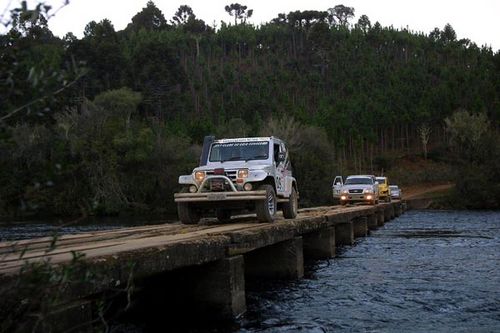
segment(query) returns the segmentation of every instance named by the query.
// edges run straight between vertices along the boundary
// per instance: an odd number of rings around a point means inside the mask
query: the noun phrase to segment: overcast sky
[[[446,23],[450,23],[455,30],[459,39],[466,37],[480,46],[486,44],[496,51],[500,49],[500,0],[340,0],[336,1],[314,0],[181,0],[157,0],[153,1],[163,13],[167,20],[171,19],[177,8],[181,5],[186,4],[192,7],[197,17],[202,19],[209,25],[216,24],[220,27],[220,21],[231,22],[231,18],[224,10],[225,5],[235,2],[243,4],[254,10],[253,16],[248,22],[258,24],[269,21],[280,13],[286,13],[296,10],[326,10],[340,4],[347,6],[354,7],[356,16],[354,22],[363,14],[367,15],[372,23],[379,21],[383,26],[406,27],[415,31],[421,31],[427,34],[436,27],[442,29]],[[134,15],[146,6],[147,0],[70,0],[70,4],[59,12],[50,22],[50,27],[54,34],[62,37],[69,31],[73,32],[76,36],[81,37],[86,24],[93,20],[98,21],[107,18],[111,20],[116,30],[124,29]],[[58,7],[65,0],[45,0],[54,7]],[[4,9],[11,0],[0,0],[0,12]],[[14,4],[21,1],[13,0]],[[32,4],[36,1],[30,0]]]

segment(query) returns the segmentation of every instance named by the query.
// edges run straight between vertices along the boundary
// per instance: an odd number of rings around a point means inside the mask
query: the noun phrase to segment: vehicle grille
[[[351,189],[350,188],[349,193],[358,194],[362,193],[364,191],[361,189]]]
[[[234,183],[236,182],[237,174],[237,170],[226,170],[224,173],[225,177],[226,176]],[[214,172],[212,171],[207,171],[206,174],[209,175],[214,175]]]

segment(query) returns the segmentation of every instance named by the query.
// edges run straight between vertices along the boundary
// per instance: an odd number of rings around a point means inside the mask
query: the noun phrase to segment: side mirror
[[[334,184],[336,185],[340,185],[342,184],[338,181]]]
[[[286,155],[285,157],[285,153],[281,152],[278,154],[278,162],[282,162],[285,161]]]

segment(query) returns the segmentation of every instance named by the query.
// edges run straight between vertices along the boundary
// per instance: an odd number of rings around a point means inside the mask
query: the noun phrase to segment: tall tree
[[[353,7],[349,7],[342,5],[336,5],[335,7],[331,8],[328,9],[330,21],[333,24],[337,24],[343,26],[347,26],[350,19],[354,17],[354,11],[355,11]]]
[[[232,3],[234,4],[227,5],[225,6],[225,10],[230,16],[234,16],[235,24],[236,25],[238,24],[238,20],[240,20],[240,23],[246,23],[246,20],[252,16],[253,14],[253,9],[248,9],[247,11],[248,6],[242,5],[238,3]]]
[[[132,22],[127,28],[134,30],[138,30],[142,28],[149,30],[159,30],[163,29],[167,27],[167,22],[163,14],[154,3],[153,1],[148,1],[146,7],[142,9],[142,11],[138,13],[132,18]]]
[[[456,33],[452,26],[448,23],[449,24],[446,24],[441,34],[441,39],[446,43],[456,41],[457,35],[456,37]]]
[[[173,17],[171,21],[174,25],[183,25],[187,23],[189,19],[193,19],[196,17],[195,16],[191,7],[187,5],[181,5],[176,12]]]
[[[357,25],[360,29],[366,33],[371,27],[371,23],[368,17],[369,16],[363,15],[359,18]]]

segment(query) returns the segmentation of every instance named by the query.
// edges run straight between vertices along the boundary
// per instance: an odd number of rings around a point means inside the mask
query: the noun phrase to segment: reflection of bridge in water
[[[48,262],[63,266],[71,263],[76,253],[83,254],[82,260],[88,268],[100,273],[101,278],[92,281],[92,285],[83,287],[80,283],[77,291],[70,292],[72,298],[69,303],[74,304],[80,312],[92,307],[92,296],[128,283],[132,275],[137,285],[148,286],[141,282],[151,278],[185,271],[186,275],[176,281],[176,291],[182,290],[184,301],[188,299],[193,303],[192,310],[201,309],[218,318],[229,318],[237,316],[246,310],[245,279],[261,278],[280,279],[297,279],[303,276],[304,269],[303,265],[304,259],[327,259],[335,256],[335,246],[352,245],[357,237],[367,236],[369,231],[402,214],[406,205],[399,200],[374,206],[322,207],[300,210],[296,219],[288,220],[279,218],[273,223],[256,223],[253,217],[234,218],[229,224],[214,224],[209,221],[198,225],[184,225],[179,223],[137,227],[61,236],[55,241],[48,237],[21,241],[0,243],[0,283],[5,286],[16,281],[16,275],[26,263]],[[90,317],[94,311],[88,310]]]

